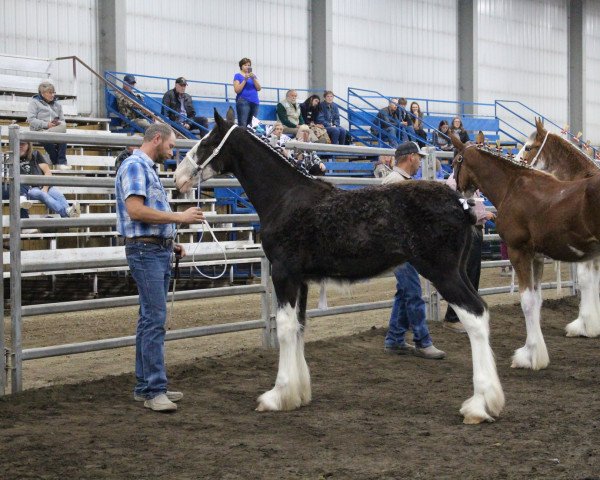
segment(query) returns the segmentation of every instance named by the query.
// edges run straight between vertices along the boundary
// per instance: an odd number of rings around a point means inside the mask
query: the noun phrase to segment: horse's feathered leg
[[[297,336],[298,338],[298,342],[296,352],[296,358],[299,375],[301,405],[306,405],[310,403],[311,399],[311,385],[309,369],[307,365],[304,353],[304,337],[306,326],[306,314],[308,290],[308,286],[306,283],[302,283],[300,287],[298,303],[298,315],[299,327]]]
[[[310,402],[310,389],[307,398],[306,394],[301,395],[302,388],[302,382],[306,383],[308,374],[308,367],[304,372],[299,366],[299,356],[304,360],[303,347],[303,342],[299,342],[302,328],[298,321],[299,294],[301,289],[301,282],[295,281],[288,275],[281,272],[277,266],[273,265],[272,277],[278,304],[276,316],[277,334],[279,345],[279,365],[275,386],[258,398],[257,411],[269,411],[290,410],[300,407],[303,401]]]
[[[489,343],[489,313],[485,303],[461,273],[464,268],[464,257],[458,252],[454,252],[454,258],[446,253],[437,258],[410,260],[420,273],[433,282],[440,293],[453,308],[468,334],[472,351],[474,395],[463,403],[460,413],[464,416],[464,423],[475,424],[485,421],[494,421],[494,417],[498,416],[504,407],[505,401],[503,390],[497,372],[493,352]],[[461,257],[462,265],[450,265],[446,260]]]
[[[543,257],[523,251],[514,250],[509,247],[508,251],[510,260],[517,274],[521,299],[521,306],[525,317],[527,334],[526,345],[514,351],[511,368],[529,368],[535,370],[546,368],[550,362],[546,345],[543,336],[540,323],[542,302],[541,287],[541,280],[543,272]]]
[[[571,337],[581,336],[590,337],[597,337],[600,333],[600,303],[599,292],[600,270],[600,260],[593,260],[577,264],[577,275],[581,296],[580,306],[578,318],[570,323],[566,327],[566,336]]]

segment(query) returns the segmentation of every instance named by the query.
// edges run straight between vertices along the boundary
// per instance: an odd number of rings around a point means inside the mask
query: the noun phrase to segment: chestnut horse
[[[592,159],[570,142],[558,135],[548,132],[540,119],[536,119],[536,130],[531,135],[519,153],[516,159],[529,164],[533,167],[550,173],[560,180],[574,180],[600,175],[600,169]],[[600,333],[600,260],[595,259],[590,261],[577,264],[577,274],[581,298],[578,317],[566,326],[566,335],[570,337],[580,336],[591,337],[597,337]]]
[[[540,325],[540,314],[542,302],[540,283],[543,271],[543,261],[542,254],[556,260],[571,262],[588,261],[600,255],[600,216],[596,213],[600,202],[600,175],[567,182],[559,180],[551,174],[543,172],[482,147],[464,144],[452,135],[452,142],[459,152],[453,163],[454,173],[458,189],[468,197],[477,189],[481,190],[497,208],[498,214],[496,224],[498,232],[507,245],[509,257],[517,273],[522,307],[525,316],[527,332],[526,345],[514,351],[512,368],[531,368],[535,370],[545,368],[550,362]]]
[[[472,351],[474,395],[463,403],[461,410],[466,424],[492,421],[504,407],[504,396],[489,343],[489,315],[487,306],[469,282],[465,268],[475,219],[466,202],[457,192],[435,182],[413,181],[346,191],[309,175],[248,129],[237,127],[229,116],[224,121],[215,110],[215,128],[192,149],[178,166],[174,176],[179,191],[189,190],[199,176],[202,181],[223,173],[234,173],[260,217],[263,249],[271,264],[271,275],[277,300],[276,322],[279,345],[279,368],[274,387],[259,397],[257,411],[291,410],[311,402],[310,375],[304,355],[304,330],[306,323],[306,306],[309,283],[323,280],[354,281],[374,276],[408,261],[425,277],[431,280],[438,290],[453,307],[468,333]]]

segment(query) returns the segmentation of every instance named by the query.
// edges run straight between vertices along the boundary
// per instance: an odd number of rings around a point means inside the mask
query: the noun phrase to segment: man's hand
[[[190,124],[186,123],[183,124],[184,128],[185,128],[189,130],[190,128]]]
[[[175,244],[173,248],[173,250],[177,257],[182,258],[183,258],[186,256],[186,252],[182,244]]]
[[[201,223],[205,219],[204,215],[201,209],[197,207],[191,207],[186,210],[182,212],[179,212],[179,223],[188,223],[186,224]]]
[[[43,192],[47,193],[49,192],[49,188],[51,187],[47,186],[44,186],[42,189]]]

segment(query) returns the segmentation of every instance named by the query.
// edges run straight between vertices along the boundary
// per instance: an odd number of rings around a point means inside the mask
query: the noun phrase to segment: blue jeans
[[[67,165],[66,152],[67,144],[60,144],[42,143],[42,145],[48,154],[53,165]]]
[[[32,187],[26,193],[28,200],[37,200],[43,203],[52,211],[59,214],[60,216],[64,218],[68,216],[67,211],[69,205],[63,194],[55,187],[51,187],[47,193],[38,187]]]
[[[172,249],[149,243],[134,243],[126,245],[126,255],[131,274],[137,285],[139,296],[139,316],[136,334],[136,360],[135,364],[136,384],[134,391],[136,395],[151,399],[167,391],[167,380],[164,356],[165,327],[167,308],[167,295],[170,278]]]
[[[327,132],[331,140],[331,144],[341,144],[341,145],[345,144],[346,130],[342,127],[333,126],[329,127],[326,127]]]
[[[416,346],[421,348],[425,348],[433,344],[429,332],[426,321],[426,310],[425,303],[422,298],[422,290],[418,273],[412,265],[407,262],[400,266],[394,271],[397,281],[397,289],[389,323],[389,328],[385,340],[385,346],[391,347],[401,345],[405,342],[405,334],[410,327],[413,332],[413,339]]]
[[[382,136],[382,140],[388,143],[391,147],[396,148],[398,145],[398,136],[396,127],[385,127],[381,129]]]
[[[416,137],[416,134],[413,126],[411,125],[406,126],[402,125],[399,127],[400,133],[400,137],[402,142],[411,141],[415,141]]]
[[[241,97],[236,100],[236,111],[237,113],[238,125],[244,127],[251,124],[252,117],[257,117],[258,113],[259,105],[248,101]]]

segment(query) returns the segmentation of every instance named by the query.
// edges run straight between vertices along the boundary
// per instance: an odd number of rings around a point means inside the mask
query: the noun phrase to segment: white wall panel
[[[390,96],[394,95],[412,98],[432,98],[456,100],[457,93],[457,0],[376,0],[368,2],[357,0],[333,0],[333,87],[337,94],[345,98],[347,86],[376,90]]]
[[[249,1],[243,0],[180,0],[176,3],[159,0],[127,0],[127,71],[143,74],[173,77],[184,76],[189,79],[231,83],[234,75],[239,71],[238,63],[241,58],[248,57],[252,59],[254,71],[264,86],[307,88],[309,80],[308,25],[308,0]],[[187,91],[193,95],[223,95],[223,89],[212,88],[191,84]],[[273,94],[263,89],[261,98],[266,99]],[[139,82],[139,87],[145,89],[153,87]],[[165,84],[153,82],[157,89]]]
[[[585,108],[584,131],[586,140],[591,140],[594,145],[600,145],[600,3],[592,0],[586,0],[584,7],[584,17],[583,21],[584,37],[584,86],[585,92],[583,101]]]
[[[94,68],[97,63],[97,33],[96,0],[1,0],[0,5],[0,53],[46,58],[55,58],[61,56],[76,55]],[[97,97],[97,82],[93,76],[79,66],[78,71],[78,105],[80,113],[89,114],[95,110]],[[72,92],[74,88],[71,62],[63,61],[54,64],[51,70],[53,80],[58,90]]]
[[[567,10],[565,0],[477,0],[478,47],[477,60],[478,65],[477,98],[479,102],[489,102],[497,99],[518,100],[562,125],[568,117],[567,100],[568,89],[567,76],[568,67],[567,50]]]

